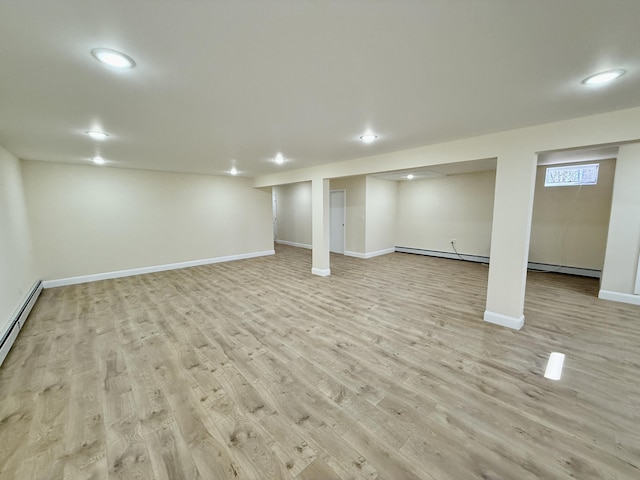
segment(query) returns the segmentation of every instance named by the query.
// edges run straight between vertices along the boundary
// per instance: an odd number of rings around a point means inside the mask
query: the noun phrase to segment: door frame
[[[330,191],[330,199],[331,197],[331,193],[338,192],[342,192],[343,198],[343,219],[344,223],[343,234],[343,253],[336,252],[332,252],[330,248],[330,253],[334,253],[345,254],[346,250],[346,240],[347,222],[346,193],[346,189],[335,189]],[[331,213],[331,202],[330,204],[330,215]],[[331,237],[331,231],[330,233],[330,239]],[[331,226],[331,221],[329,223]]]

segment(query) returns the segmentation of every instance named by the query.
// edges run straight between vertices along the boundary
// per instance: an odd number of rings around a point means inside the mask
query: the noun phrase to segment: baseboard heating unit
[[[0,342],[0,365],[2,365],[12,346],[20,330],[24,325],[32,308],[41,292],[43,288],[42,280],[38,280],[34,285],[25,299],[23,303],[18,309],[5,332],[2,334],[2,338]]]

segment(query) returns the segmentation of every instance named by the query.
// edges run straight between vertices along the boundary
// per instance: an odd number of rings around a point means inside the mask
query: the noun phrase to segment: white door
[[[273,192],[275,193],[272,193],[272,203],[273,223],[273,235],[274,241],[277,241],[277,193]]]
[[[343,190],[330,191],[330,250],[331,252],[344,254],[345,240],[345,191]]]

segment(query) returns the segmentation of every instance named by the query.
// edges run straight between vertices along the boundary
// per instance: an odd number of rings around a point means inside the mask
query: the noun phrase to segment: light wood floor
[[[132,479],[423,479],[639,479],[640,471],[640,308],[596,299],[597,280],[530,272],[523,331],[517,332],[482,322],[488,268],[477,264],[396,253],[368,260],[332,256],[331,278],[310,276],[310,251],[281,246],[275,256],[45,290],[0,371],[0,478],[5,479],[111,478]],[[567,354],[562,381],[555,382],[542,377],[548,355],[554,350]]]

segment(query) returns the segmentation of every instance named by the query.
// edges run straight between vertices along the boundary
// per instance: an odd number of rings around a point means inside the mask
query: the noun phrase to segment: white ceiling
[[[548,0],[526,1],[500,0],[334,0],[249,0],[23,1],[0,0],[0,143],[20,158],[62,162],[86,162],[98,152],[112,165],[135,168],[222,174],[233,165],[249,176],[367,156],[491,132],[640,106],[640,0]],[[134,57],[138,67],[119,72],[98,63],[89,53],[95,47],[115,48]],[[589,87],[579,83],[586,75],[612,68],[626,68],[628,73],[608,88]],[[83,133],[89,129],[103,129],[112,136],[98,144]],[[380,136],[376,144],[364,145],[357,138],[369,128]],[[280,167],[270,161],[279,150],[289,161]]]

